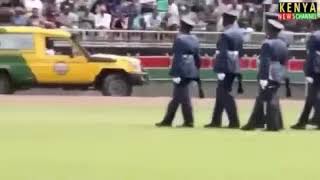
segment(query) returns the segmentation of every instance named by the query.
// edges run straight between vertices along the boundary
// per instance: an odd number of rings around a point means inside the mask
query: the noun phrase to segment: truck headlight
[[[141,72],[142,70],[141,61],[137,59],[131,58],[128,60],[131,65],[132,65],[135,72]]]

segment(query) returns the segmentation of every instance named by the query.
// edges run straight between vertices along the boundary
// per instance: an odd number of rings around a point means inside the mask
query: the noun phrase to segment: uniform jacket
[[[261,50],[260,59],[259,57],[260,62],[258,75],[258,79],[268,80],[272,80],[280,83],[285,77],[286,73],[286,69],[285,66],[287,62],[288,58],[288,44],[281,39],[280,38],[277,38],[273,39],[269,39],[265,40],[262,46]]]
[[[305,75],[308,76],[313,77],[317,74],[320,74],[320,29],[319,31],[315,31],[311,36],[307,43],[307,56],[304,68]]]
[[[193,35],[185,34],[179,34],[175,40],[175,41],[173,45],[173,60],[169,75],[173,77],[179,77],[184,78],[195,79],[199,77],[200,60],[199,49],[199,42],[197,38]]]
[[[239,73],[240,71],[240,64],[239,59],[243,54],[243,34],[244,36],[243,30],[235,26],[230,26],[232,27],[227,28],[220,37],[217,43],[216,58],[216,62],[213,68],[213,70],[217,73]]]

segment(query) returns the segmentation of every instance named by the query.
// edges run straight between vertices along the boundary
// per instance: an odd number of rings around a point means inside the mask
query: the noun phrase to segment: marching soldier
[[[216,99],[215,106],[211,123],[204,126],[207,128],[221,127],[223,110],[225,109],[228,115],[229,121],[229,128],[239,128],[240,125],[237,111],[236,104],[234,98],[231,93],[234,80],[239,75],[240,71],[240,66],[239,59],[243,52],[243,30],[234,25],[237,18],[237,12],[233,10],[223,13],[223,21],[224,31],[217,43],[216,59],[216,63],[213,71],[217,73],[218,81],[218,85],[216,91]]]
[[[196,24],[196,17],[191,14],[189,14],[182,17],[181,20],[180,34],[177,37],[173,45],[173,53],[174,53],[172,66],[169,74],[173,79],[173,98],[170,102],[165,116],[162,122],[156,124],[156,126],[161,127],[171,127],[175,115],[178,107],[181,103],[184,122],[181,127],[193,127],[193,123],[194,121],[191,102],[191,99],[189,91],[189,85],[192,80],[199,79],[200,58],[199,53],[199,44],[198,39],[194,36],[189,33]]]
[[[264,111],[263,107],[263,102],[261,101],[256,101],[254,113],[256,113],[250,117],[255,117],[255,124],[252,124],[250,125],[255,127],[253,128],[264,128],[266,124],[266,117],[264,113],[260,113]],[[278,38],[282,40],[286,43],[286,44],[289,49],[290,44],[293,40],[292,39],[291,33],[287,32],[286,32],[283,30],[279,33]],[[289,97],[291,96],[290,81],[290,80],[287,76],[285,79],[286,92],[286,96]],[[281,123],[283,122],[282,120],[281,111],[279,111],[281,120],[280,121]],[[283,124],[281,124],[281,127],[283,128]],[[252,120],[249,121],[253,121],[253,118]]]
[[[260,91],[258,96],[252,113],[247,124],[241,129],[246,130],[254,130],[258,126],[264,126],[264,121],[267,125],[267,130],[272,131],[277,131],[283,128],[282,116],[281,114],[278,95],[277,96],[277,92],[280,86],[280,83],[284,80],[286,72],[285,65],[287,61],[288,57],[288,52],[287,43],[282,40],[278,36],[280,32],[284,27],[281,23],[275,20],[270,19],[268,20],[267,33],[268,39],[264,42],[261,49],[259,70],[258,75],[258,79],[260,87]],[[266,114],[264,114],[264,103],[266,103]]]
[[[320,126],[319,122],[320,120],[320,101],[319,97],[320,89],[320,18],[312,22],[313,29],[316,30],[312,34],[307,44],[307,56],[304,69],[306,80],[308,84],[308,90],[306,99],[303,111],[297,123],[290,128],[295,129],[304,129],[309,122],[309,116],[312,108],[314,108],[314,115],[311,119],[310,123],[315,125]]]

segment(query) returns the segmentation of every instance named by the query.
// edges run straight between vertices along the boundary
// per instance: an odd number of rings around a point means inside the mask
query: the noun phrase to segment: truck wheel
[[[5,73],[0,73],[0,94],[12,94],[14,92],[13,89],[11,81],[9,76]]]
[[[132,85],[130,84],[125,76],[121,74],[110,74],[104,78],[102,84],[102,88],[101,90],[103,95],[106,96],[130,96],[132,93]]]

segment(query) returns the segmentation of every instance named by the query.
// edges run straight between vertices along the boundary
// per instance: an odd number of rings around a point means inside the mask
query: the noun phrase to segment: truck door
[[[45,48],[43,57],[38,65],[34,65],[34,67],[38,73],[36,76],[39,83],[42,84],[90,84],[94,80],[93,73],[86,58],[83,53],[78,47],[74,45],[70,39],[66,38],[58,38],[46,37]]]

